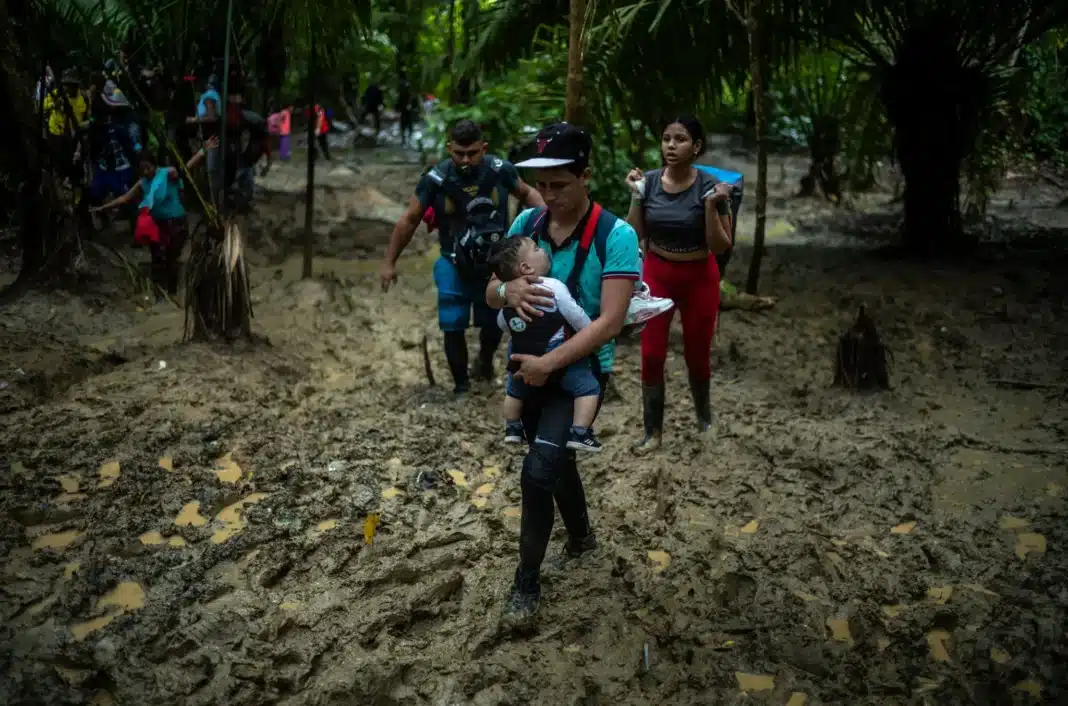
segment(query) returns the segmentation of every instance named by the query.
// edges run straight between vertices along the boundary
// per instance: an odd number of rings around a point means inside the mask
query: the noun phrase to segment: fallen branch
[[[431,365],[428,342],[428,336],[424,335],[422,339],[422,348],[424,367],[428,382],[430,387],[435,387],[436,384]]]
[[[1000,453],[1024,455],[1068,455],[1068,446],[1048,445],[1016,446],[989,441],[966,434],[961,433],[948,441],[947,448],[958,445],[968,448]]]
[[[1068,385],[1053,383],[1046,383],[1033,381],[997,378],[989,380],[990,383],[998,387],[1021,390],[1038,390],[1042,389],[1063,391],[1068,389]]]

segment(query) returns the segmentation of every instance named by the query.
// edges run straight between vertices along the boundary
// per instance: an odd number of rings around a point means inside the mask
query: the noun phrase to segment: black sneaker
[[[502,617],[502,628],[513,631],[531,631],[534,627],[540,600],[540,582],[537,569],[525,571],[521,568],[517,568],[515,579],[507,597]]]
[[[525,441],[523,422],[518,421],[507,421],[505,433],[504,442],[508,444],[521,444]]]
[[[470,387],[468,382],[459,382],[454,384],[454,394],[458,396],[466,395],[469,391]]]
[[[600,452],[603,448],[601,443],[597,439],[591,429],[584,429],[577,427],[572,427],[571,434],[566,446],[570,449],[592,452]]]

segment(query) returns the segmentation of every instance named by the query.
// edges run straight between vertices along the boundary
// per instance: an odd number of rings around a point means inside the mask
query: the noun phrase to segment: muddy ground
[[[0,548],[3,552],[0,702],[20,704],[791,704],[1024,704],[1068,701],[1065,488],[1068,484],[1068,370],[1064,232],[1042,230],[1068,221],[1058,195],[1036,181],[1018,178],[998,197],[991,229],[1005,236],[964,264],[915,265],[878,246],[896,224],[887,194],[866,197],[851,212],[787,198],[802,164],[784,157],[772,162],[773,201],[762,291],[779,299],[770,311],[724,313],[715,356],[714,434],[694,436],[679,339],[673,342],[667,442],[655,456],[638,460],[628,449],[641,427],[637,345],[623,347],[615,395],[598,423],[606,451],[581,463],[602,552],[570,574],[546,574],[540,628],[530,638],[500,633],[498,616],[516,558],[520,455],[500,443],[499,383],[459,400],[425,382],[420,341],[428,334],[439,384],[447,375],[435,327],[430,238],[420,236],[402,262],[400,287],[386,296],[377,292],[376,259],[421,167],[396,151],[343,156],[320,193],[316,280],[299,280],[300,168],[281,168],[270,177],[249,233],[256,332],[267,341],[233,348],[180,343],[183,312],[169,304],[152,304],[105,252],[88,249],[86,272],[70,290],[31,293],[0,312],[0,447],[4,464]],[[892,392],[859,396],[829,388],[835,341],[864,302],[893,352]],[[750,157],[720,144],[712,160],[753,173]],[[740,280],[748,259],[749,212],[731,275]]]

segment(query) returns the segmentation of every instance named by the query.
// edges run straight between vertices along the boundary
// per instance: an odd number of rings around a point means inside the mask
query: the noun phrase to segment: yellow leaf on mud
[[[759,527],[759,523],[757,520],[753,520],[740,528],[740,532],[744,534],[755,534]]]
[[[1023,691],[1031,695],[1035,699],[1037,700],[1041,698],[1042,690],[1042,685],[1038,682],[1032,679],[1029,679],[1018,682],[1014,687],[1016,690]]]
[[[503,507],[502,514],[504,517],[515,518],[521,517],[521,508],[518,506]]]
[[[803,602],[814,602],[820,599],[816,596],[800,590],[797,590],[792,593]]]
[[[1063,485],[1055,482],[1049,482],[1046,487],[1046,495],[1053,498],[1059,498],[1063,496],[1065,489]]]
[[[65,565],[64,568],[64,579],[68,579],[72,578],[75,573],[80,569],[81,565],[77,562],[73,562]]]
[[[996,647],[990,649],[990,659],[997,664],[1007,664],[1011,659],[1011,657],[1007,651]]]
[[[897,604],[893,605],[883,605],[881,609],[886,616],[892,618],[896,618],[903,610],[907,608],[907,605],[903,604]]]
[[[403,494],[401,490],[395,487],[389,487],[384,489],[383,489],[381,494],[382,498],[388,500],[399,496]]]
[[[486,483],[478,487],[474,492],[477,496],[487,496],[492,492],[495,487],[495,483]]]
[[[121,471],[119,462],[114,461],[103,464],[100,468],[99,471],[100,480],[97,486],[102,488],[111,486],[120,476]]]
[[[735,674],[740,690],[747,692],[752,692],[769,691],[774,689],[775,679],[774,675],[766,675],[737,672]]]
[[[168,546],[175,548],[180,548],[186,546],[186,541],[183,537],[175,535],[168,538]]]
[[[140,535],[139,539],[142,544],[148,546],[164,545],[165,540],[161,533],[157,531],[151,531]]]
[[[889,647],[891,643],[889,639],[885,637],[878,637],[876,643],[877,641],[877,649],[880,653],[884,651]]]
[[[654,573],[661,573],[671,564],[671,556],[667,552],[654,550],[650,550],[647,554],[650,561],[652,561],[654,565]]]
[[[1015,552],[1018,557],[1022,559],[1031,553],[1040,554],[1045,554],[1047,546],[1045,537],[1041,534],[1035,533],[1022,533],[1017,536],[1017,543],[1015,548]]]
[[[928,632],[926,636],[931,656],[934,660],[940,662],[946,662],[950,661],[948,649],[945,643],[950,637],[950,632],[939,629]]]
[[[786,706],[806,706],[807,702],[807,695],[801,692],[793,692],[787,702]]]
[[[317,526],[318,531],[322,532],[326,532],[332,530],[336,528],[338,523],[336,519],[331,518],[318,523]]]
[[[452,479],[455,485],[462,487],[467,487],[467,483],[465,474],[457,470],[451,469],[446,471],[446,472]]]
[[[242,471],[240,467],[232,458],[232,452],[229,452],[217,460],[215,470],[217,477],[220,482],[231,484],[235,484],[240,480]]]
[[[279,606],[280,610],[287,611],[291,611],[296,610],[300,607],[300,603],[295,601],[288,601],[280,604]]]
[[[366,544],[371,545],[381,519],[377,513],[369,513],[365,519],[363,531]]]
[[[78,494],[80,485],[79,479],[75,476],[65,475],[63,476],[59,476],[57,480],[58,480],[65,494]]]
[[[928,597],[940,605],[945,605],[951,597],[953,593],[953,586],[940,586],[928,589],[927,593]]]
[[[913,531],[917,524],[915,521],[905,522],[894,527],[890,531],[892,534],[905,535],[909,534]]]
[[[1003,530],[1013,530],[1024,529],[1030,525],[1030,520],[1015,517],[1010,515],[1003,515],[999,521],[999,527]]]
[[[491,479],[495,479],[500,477],[501,473],[500,468],[495,465],[487,466],[483,468],[482,472],[485,477]]]
[[[158,462],[159,467],[168,472],[173,472],[173,460],[171,456],[166,456],[160,458]]]
[[[831,633],[832,639],[837,642],[843,642],[852,644],[853,641],[848,620],[837,618],[827,618],[826,624]]]
[[[477,508],[482,509],[486,507],[488,503],[488,499],[484,497],[475,497],[471,499],[471,504]]]

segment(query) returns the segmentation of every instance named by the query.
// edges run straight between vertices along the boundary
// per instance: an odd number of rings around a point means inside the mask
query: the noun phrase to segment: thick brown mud
[[[539,630],[527,637],[502,633],[498,616],[516,558],[521,454],[501,444],[500,383],[460,400],[426,383],[420,343],[428,335],[438,382],[448,378],[435,325],[431,239],[422,233],[402,262],[399,288],[379,294],[376,271],[389,220],[419,173],[418,164],[351,164],[322,193],[315,280],[300,281],[300,197],[285,194],[283,171],[249,228],[256,331],[268,341],[232,348],[180,343],[182,312],[167,304],[151,305],[115,271],[101,275],[91,292],[31,293],[0,314],[0,446],[4,465],[0,543],[3,555],[0,701],[21,704],[791,704],[1002,704],[1065,702],[1068,444],[1064,248],[1054,236],[1015,240],[959,265],[916,265],[864,246],[857,215],[777,198],[762,289],[779,300],[769,311],[725,311],[715,351],[714,431],[695,435],[678,338],[670,362],[666,445],[646,459],[629,452],[641,426],[637,344],[624,345],[613,397],[598,424],[606,452],[580,462],[602,550],[565,573],[546,570]],[[892,392],[859,396],[830,388],[835,342],[863,302],[893,351]],[[1031,210],[1045,219],[1065,218],[1043,200]],[[749,257],[744,246],[730,273],[739,280]]]

